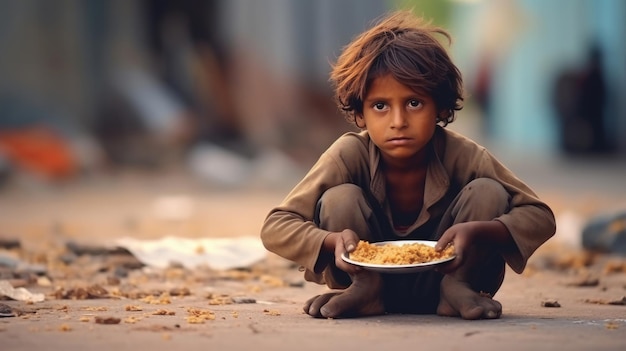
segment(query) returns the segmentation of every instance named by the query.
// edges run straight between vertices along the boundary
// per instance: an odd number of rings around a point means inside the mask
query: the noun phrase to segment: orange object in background
[[[70,146],[58,133],[45,126],[34,126],[32,127],[9,130],[0,130],[0,152],[4,153],[11,163],[23,170],[41,175],[52,180],[59,180],[68,178],[74,175],[77,169],[76,161]]]

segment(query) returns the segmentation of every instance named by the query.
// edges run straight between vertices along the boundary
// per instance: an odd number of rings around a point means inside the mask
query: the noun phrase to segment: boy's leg
[[[366,199],[361,188],[352,184],[343,184],[332,188],[325,192],[318,202],[316,213],[316,223],[322,229],[335,232],[339,232],[348,229],[352,229],[358,235],[361,240],[372,241],[379,241],[381,238],[375,237],[376,233],[381,233],[377,220],[369,203]],[[351,284],[351,280],[348,274],[339,269],[335,265],[334,260],[332,260],[324,270],[323,275],[325,283],[332,289],[343,289],[347,287]]]
[[[304,311],[312,316],[329,318],[380,314],[384,313],[384,307],[382,303],[382,281],[379,274],[363,270],[355,275],[349,275],[337,268],[332,259],[322,273],[322,280],[332,289],[346,289],[341,292],[332,292],[316,296],[307,301],[304,307]],[[356,232],[362,240],[375,241],[379,239],[374,236],[381,232],[372,210],[361,189],[357,186],[350,184],[344,184],[330,189],[324,193],[318,204],[316,220],[320,228],[337,232],[346,229],[350,229]]]
[[[443,278],[441,284],[440,300],[437,312],[442,315],[459,315],[466,319],[497,318],[501,315],[502,308],[500,303],[490,298],[499,290],[504,278],[505,263],[501,255],[489,247],[473,245],[465,255],[465,263],[459,269]],[[509,211],[510,196],[500,184],[490,179],[482,178],[469,183],[460,193],[444,215],[437,234],[437,238],[441,236],[445,230],[457,223],[472,221],[489,221]]]
[[[437,313],[449,315],[459,315],[458,310],[444,309],[445,302],[441,304],[441,290],[443,274],[434,270],[424,272],[404,275],[383,275],[385,294],[385,305],[388,313]],[[466,185],[451,203],[441,220],[436,233],[430,238],[437,241],[448,228],[457,223],[480,220],[491,220],[508,211],[510,198],[508,194],[500,184],[490,179],[478,179]],[[471,282],[471,296],[478,296],[480,291],[494,295],[501,285],[504,273],[504,265],[502,257],[491,251],[479,252],[481,248],[475,247],[468,257],[467,263],[455,273],[462,276],[464,281]],[[491,300],[486,302],[491,307],[498,303]],[[459,291],[468,292],[463,287]]]

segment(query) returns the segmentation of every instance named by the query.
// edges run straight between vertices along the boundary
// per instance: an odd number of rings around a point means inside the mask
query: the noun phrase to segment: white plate
[[[344,253],[341,257],[344,261],[364,268],[365,269],[381,273],[394,273],[398,274],[405,273],[411,273],[420,272],[432,269],[437,265],[450,261],[457,256],[453,256],[448,258],[422,263],[401,265],[385,264],[373,264],[356,261],[349,258],[349,254]],[[389,241],[372,243],[370,244],[378,246],[387,245],[392,245],[399,246],[407,244],[413,244],[418,243],[434,247],[437,241],[413,240],[399,240],[397,241]]]

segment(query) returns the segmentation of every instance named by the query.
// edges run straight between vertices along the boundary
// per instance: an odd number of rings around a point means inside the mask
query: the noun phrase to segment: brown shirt
[[[517,245],[518,252],[504,255],[505,260],[515,272],[521,273],[532,253],[555,233],[555,220],[551,209],[536,196],[534,192],[483,147],[457,133],[438,126],[429,147],[431,151],[426,178],[423,208],[414,224],[402,232],[394,232],[397,237],[422,230],[432,231],[454,198],[465,185],[477,178],[490,178],[500,182],[511,196],[510,211],[496,219],[507,227]],[[340,137],[325,151],[303,179],[296,185],[279,206],[270,211],[261,230],[262,241],[268,250],[299,264],[309,271],[313,271],[319,256],[323,241],[329,232],[319,228],[313,223],[317,201],[327,189],[345,183],[351,183],[360,186],[369,198],[374,199],[384,209],[388,209],[385,199],[385,179],[379,167],[380,153],[365,130],[359,133],[347,133]]]

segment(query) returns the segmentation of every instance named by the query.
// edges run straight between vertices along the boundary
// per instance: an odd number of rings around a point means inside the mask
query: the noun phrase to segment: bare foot
[[[335,292],[318,295],[310,299],[305,303],[304,312],[314,317],[334,318],[379,315],[384,313],[384,305],[382,299],[382,280],[379,274],[371,272],[363,271],[352,276],[353,283],[342,292]]]
[[[469,284],[458,280],[450,275],[446,275],[441,282],[441,293],[440,302],[437,309],[437,314],[444,316],[460,316],[465,319],[495,319],[500,318],[502,311],[502,307],[499,302],[488,297],[481,295],[470,288]]]

